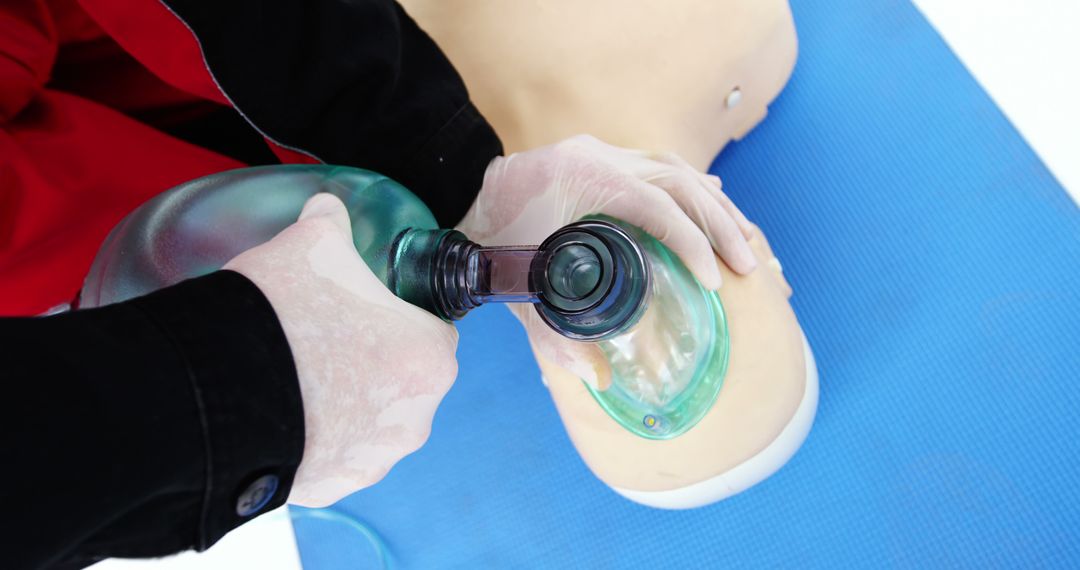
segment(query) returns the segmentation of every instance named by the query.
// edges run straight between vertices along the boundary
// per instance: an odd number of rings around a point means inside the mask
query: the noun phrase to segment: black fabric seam
[[[181,360],[192,391],[199,417],[206,459],[205,466],[205,486],[197,529],[196,546],[198,551],[206,550],[206,527],[213,484],[213,448],[210,435],[210,427],[202,392],[191,364],[183,349],[183,344],[156,317],[152,312],[142,307],[140,303],[136,302],[131,305],[141,312],[162,334],[176,349]]]
[[[429,146],[434,142],[438,142],[440,139],[447,138],[449,142],[455,139],[461,139],[460,135],[452,138],[445,135],[455,124],[461,116],[475,106],[468,100],[462,105],[441,125],[437,131],[419,145],[417,149],[406,162],[411,163],[426,154],[430,155],[435,153],[429,152]]]

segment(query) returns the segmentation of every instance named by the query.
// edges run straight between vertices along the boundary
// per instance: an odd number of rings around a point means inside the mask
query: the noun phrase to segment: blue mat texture
[[[441,408],[428,446],[401,462],[383,482],[342,501],[335,509],[364,521],[380,534],[400,568],[1078,567],[1080,557],[1080,210],[911,3],[897,0],[794,0],[802,50],[794,76],[762,125],[743,141],[730,146],[712,166],[733,198],[766,232],[796,292],[792,302],[815,351],[821,373],[821,400],[817,421],[805,446],[779,474],[747,492],[708,508],[685,512],[654,511],[619,498],[590,474],[568,440],[517,325],[503,308],[483,308],[461,322],[460,378]],[[349,567],[342,551],[364,540],[346,527],[296,525],[305,565],[313,570]]]

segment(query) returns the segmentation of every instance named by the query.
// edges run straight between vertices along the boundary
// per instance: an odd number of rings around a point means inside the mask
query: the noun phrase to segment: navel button
[[[736,87],[725,97],[725,106],[730,109],[738,106],[742,99],[742,93],[740,87]]]

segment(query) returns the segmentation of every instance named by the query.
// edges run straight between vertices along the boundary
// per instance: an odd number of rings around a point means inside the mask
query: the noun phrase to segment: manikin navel
[[[401,0],[407,11],[436,41],[462,75],[475,103],[496,129],[509,153],[547,144],[584,132],[614,144],[660,152],[674,151],[703,171],[727,142],[741,138],[765,117],[767,107],[787,82],[796,60],[797,42],[790,10],[785,0],[656,0],[626,3],[615,0],[559,0],[500,2],[485,0]],[[542,373],[571,439],[589,468],[612,489],[635,501],[662,508],[687,508],[708,504],[744,490],[775,472],[795,453],[807,435],[816,410],[818,383],[813,358],[788,300],[792,292],[762,233],[756,231],[750,241],[760,266],[747,277],[725,270],[720,296],[726,313],[730,342],[730,358],[723,385],[713,407],[696,426],[678,437],[662,440],[644,439],[625,430],[601,408],[578,377],[538,357]]]

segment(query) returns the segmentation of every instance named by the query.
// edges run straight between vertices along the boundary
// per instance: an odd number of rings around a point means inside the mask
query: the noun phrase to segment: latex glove
[[[545,147],[495,159],[486,171],[483,186],[471,208],[457,228],[474,241],[487,245],[538,244],[554,231],[589,214],[605,214],[640,227],[672,249],[707,289],[719,289],[722,279],[716,254],[736,272],[746,274],[755,268],[757,262],[747,242],[754,227],[721,190],[720,179],[697,171],[677,155],[625,149],[609,145],[585,134]],[[536,353],[604,389],[611,379],[606,359],[595,344],[571,341],[553,332],[537,315],[531,306],[517,305],[510,308],[523,323]]]
[[[306,436],[304,454],[288,501],[307,506],[324,506],[380,480],[398,460],[421,447],[427,440],[435,411],[452,384],[457,372],[455,354],[457,335],[455,328],[425,311],[398,299],[378,280],[354,248],[348,214],[340,199],[326,193],[310,198],[296,222],[267,243],[243,253],[224,266],[246,276],[258,286],[273,306],[292,350],[302,394]]]

